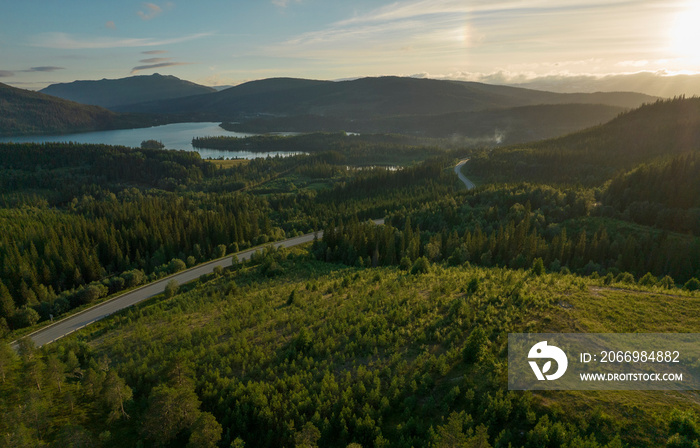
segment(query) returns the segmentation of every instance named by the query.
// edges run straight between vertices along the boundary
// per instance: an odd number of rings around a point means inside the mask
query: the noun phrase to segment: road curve
[[[261,251],[268,244],[233,254],[226,257],[205,263],[158,280],[89,308],[59,321],[28,335],[38,347],[50,343],[114,313],[138,303],[156,295],[163,293],[168,282],[174,279],[181,285],[197,279],[203,275],[212,273],[217,266],[228,267],[232,265],[234,255],[239,260],[249,260],[252,254]],[[276,248],[283,247],[292,247],[313,241],[315,235],[311,233],[270,244]],[[372,220],[376,224],[384,224],[384,219]],[[323,235],[323,230],[316,233],[320,239]],[[16,346],[16,340],[11,345]]]
[[[476,187],[475,184],[462,174],[461,169],[463,165],[467,163],[470,159],[464,159],[457,164],[454,169],[455,172],[459,178],[465,185],[468,190],[470,190]]]

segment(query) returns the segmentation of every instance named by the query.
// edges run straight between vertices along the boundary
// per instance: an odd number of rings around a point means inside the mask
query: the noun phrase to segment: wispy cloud
[[[73,50],[78,49],[98,49],[115,48],[138,47],[160,46],[184,42],[203,38],[211,35],[211,33],[200,33],[168,39],[140,38],[121,38],[123,39],[104,37],[76,36],[61,32],[55,32],[51,33],[43,33],[34,37],[32,41],[32,46],[47,48]]]
[[[172,8],[173,4],[169,2],[164,5],[165,6],[160,6],[154,3],[143,3],[142,6],[144,10],[139,10],[138,13],[139,17],[143,20],[150,20],[162,14],[164,10]]]
[[[20,70],[23,72],[52,72],[57,70],[61,70],[65,69],[64,67],[48,66],[40,66],[36,67],[31,67],[30,69],[24,70]]]
[[[477,70],[509,70],[515,72],[536,71],[527,64],[531,62],[556,64],[569,59],[572,54],[580,55],[582,59],[600,58],[588,70],[599,71],[611,68],[620,61],[645,60],[649,52],[660,52],[663,40],[661,24],[678,11],[681,0],[563,0],[556,2],[541,0],[408,0],[389,4],[330,24],[325,27],[298,35],[264,49],[267,55],[292,57],[359,69],[391,65],[398,71],[427,69],[452,70],[469,68]],[[536,70],[540,75],[551,69],[541,64]]]
[[[147,64],[151,64],[167,62],[172,60],[174,58],[146,58],[148,59],[143,59],[139,61],[139,62]]]
[[[287,8],[285,7],[289,6],[290,2],[297,3],[301,3],[301,0],[271,0],[272,3],[277,6],[283,8]]]
[[[131,71],[132,74],[143,70],[147,70],[167,67],[185,65],[189,65],[192,63],[182,62],[166,62],[164,63],[153,64],[138,66],[134,67]]]
[[[164,54],[169,52],[166,50],[150,50],[146,51],[143,51],[140,53],[149,55]]]
[[[0,77],[8,77],[15,76],[16,73],[21,73],[44,72],[51,72],[59,70],[64,70],[64,67],[50,66],[39,66],[35,67],[30,67],[29,69],[15,70],[0,70]]]
[[[116,29],[116,25],[114,21],[108,21],[105,23],[105,27],[111,29]]]

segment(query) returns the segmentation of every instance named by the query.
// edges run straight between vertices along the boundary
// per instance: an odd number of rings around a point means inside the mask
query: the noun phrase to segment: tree
[[[431,269],[430,263],[426,257],[419,257],[414,263],[411,269],[411,274],[422,274],[429,273]]]
[[[177,294],[179,287],[178,281],[174,279],[170,279],[167,284],[164,291],[166,299],[167,298],[173,297],[176,293]]]
[[[700,281],[696,278],[692,278],[686,282],[683,288],[684,289],[690,291],[695,291],[699,289],[700,289]]]
[[[150,140],[145,140],[141,142],[140,147],[142,149],[164,149],[165,145],[160,141],[149,139]]]
[[[47,360],[47,371],[50,379],[55,382],[57,386],[60,394],[62,390],[62,383],[65,378],[65,365],[54,355],[50,355]]]
[[[320,431],[310,422],[306,422],[303,427],[300,431],[295,433],[294,439],[296,448],[315,448],[317,445],[317,443],[321,436]]]
[[[160,385],[153,388],[149,396],[149,407],[144,419],[143,428],[146,437],[164,446],[177,437],[180,432],[191,428],[200,415],[199,407],[201,403],[193,390],[187,387],[172,388],[166,385]]]
[[[221,437],[222,431],[222,427],[211,413],[207,412],[202,412],[194,423],[187,448],[215,448]]]
[[[111,422],[123,418],[129,419],[129,416],[125,410],[124,404],[132,399],[133,393],[130,387],[126,384],[124,380],[117,375],[116,371],[110,370],[104,383],[102,395],[110,410],[108,417],[108,421]]]
[[[15,312],[15,304],[6,286],[0,281],[0,318],[11,319]]]
[[[186,263],[180,259],[176,258],[173,258],[170,262],[168,268],[169,272],[171,273],[175,273],[186,269],[187,267]]]
[[[537,257],[533,262],[532,267],[532,273],[536,276],[540,276],[545,273],[544,264],[542,258]]]
[[[15,327],[20,328],[28,327],[34,325],[39,321],[40,317],[37,311],[30,307],[25,306],[21,309],[16,311],[13,319]]]
[[[14,351],[8,344],[4,343],[0,343],[0,379],[2,382],[4,384],[9,373],[15,357]]]
[[[98,284],[90,284],[80,292],[80,299],[83,303],[88,304],[102,297],[106,296],[108,292],[108,288],[106,286]]]

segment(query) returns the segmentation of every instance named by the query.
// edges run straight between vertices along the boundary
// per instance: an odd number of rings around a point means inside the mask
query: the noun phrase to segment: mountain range
[[[173,99],[155,101],[116,107],[118,111],[161,114],[166,113],[183,115],[205,119],[238,119],[264,115],[275,116],[312,115],[338,117],[349,119],[362,119],[402,115],[431,115],[546,104],[569,104],[573,103],[598,104],[628,108],[633,108],[656,99],[647,95],[628,92],[565,94],[471,82],[449,81],[396,77],[378,77],[335,82],[288,78],[274,78],[249,82],[218,92]]]

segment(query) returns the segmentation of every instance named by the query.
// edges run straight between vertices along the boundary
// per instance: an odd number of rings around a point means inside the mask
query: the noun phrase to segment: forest
[[[192,152],[75,144],[0,144],[0,284],[0,336],[8,343],[42,326],[119,293],[214,258],[297,235],[324,230],[324,235],[306,246],[289,250],[265,249],[261,254],[186,285],[170,285],[167,292],[40,349],[20,338],[15,352],[7,343],[0,344],[0,435],[3,446],[358,447],[696,447],[700,436],[697,401],[688,393],[507,392],[507,334],[515,332],[698,332],[700,311],[699,158],[688,138],[671,138],[683,129],[659,116],[682,114],[691,128],[697,100],[678,99],[645,106],[602,126],[568,137],[567,151],[545,149],[565,144],[553,141],[488,151],[460,149],[434,140],[394,135],[321,134],[200,140],[229,150],[294,151],[296,156],[208,162]],[[646,128],[635,157],[626,157],[633,144],[609,152],[610,167],[600,171],[606,140],[624,127],[630,134]],[[480,169],[476,189],[466,190],[455,174],[454,165],[466,157],[465,175]],[[543,163],[536,169],[520,170],[531,155]],[[668,142],[667,151],[653,148],[664,135]],[[571,157],[585,161],[578,172]],[[383,218],[383,226],[368,221]]]

